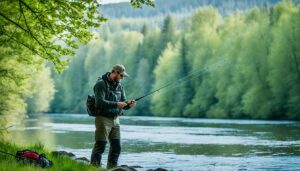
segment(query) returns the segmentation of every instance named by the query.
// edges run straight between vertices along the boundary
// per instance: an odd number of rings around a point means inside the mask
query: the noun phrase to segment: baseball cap
[[[113,70],[118,72],[118,73],[123,75],[124,77],[128,77],[129,75],[125,72],[125,68],[122,64],[118,64],[114,66],[113,69]]]

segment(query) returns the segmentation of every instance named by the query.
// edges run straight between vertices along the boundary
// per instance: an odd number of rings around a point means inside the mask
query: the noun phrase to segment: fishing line
[[[192,72],[186,76],[181,79],[177,80],[176,82],[180,83],[178,84],[174,84],[175,87],[181,83],[185,82],[185,81],[193,79],[198,77],[202,75],[206,72],[212,71],[216,69],[224,64],[225,64],[226,60],[223,60],[223,61],[209,65],[208,67],[203,67],[205,68],[197,71]],[[173,87],[172,85],[171,87]]]
[[[177,85],[181,85],[179,83],[182,83],[188,80],[199,77],[201,75],[206,71],[211,71],[225,64],[225,63],[229,63],[229,61],[225,59],[226,60],[224,60],[220,62],[215,63],[205,67],[203,69],[197,70],[191,72],[187,75],[186,76],[175,81],[170,81],[168,82],[163,86],[147,94],[137,98],[134,100],[136,101],[140,100],[161,90],[167,87],[169,87],[173,88],[179,86]],[[176,84],[174,83],[178,83],[179,84],[172,86],[170,85]]]
[[[15,126],[16,125],[11,125],[5,128],[0,128],[0,131],[9,129],[10,128]]]
[[[192,74],[187,74],[189,75],[185,77],[176,81],[177,84],[170,85],[167,89],[162,90],[162,91],[167,92],[173,89],[174,88],[182,86],[184,82],[189,81],[187,80],[192,80],[192,79],[200,77],[200,76],[205,74],[207,72],[212,71],[216,69],[222,65],[219,64],[223,64],[222,62],[225,62],[223,61],[221,62],[218,62],[220,63],[210,65],[210,66],[200,70],[201,71],[196,71],[196,72]]]

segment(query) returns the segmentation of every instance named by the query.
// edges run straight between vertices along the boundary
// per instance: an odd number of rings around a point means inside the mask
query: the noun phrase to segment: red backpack
[[[40,154],[34,151],[29,150],[25,149],[27,150],[17,151],[15,157],[16,155],[17,160],[23,163],[28,163],[37,165],[43,168],[48,168],[52,166],[53,165],[52,161],[48,160],[45,155],[46,154]]]

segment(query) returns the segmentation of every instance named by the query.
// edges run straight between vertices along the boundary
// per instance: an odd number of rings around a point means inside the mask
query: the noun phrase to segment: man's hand
[[[128,104],[124,102],[117,102],[117,108],[122,109]]]
[[[131,108],[135,106],[136,105],[136,101],[135,100],[131,100],[129,103],[129,107]]]

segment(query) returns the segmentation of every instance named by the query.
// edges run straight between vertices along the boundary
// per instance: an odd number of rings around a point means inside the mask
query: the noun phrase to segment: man
[[[114,66],[111,72],[108,72],[98,79],[98,80],[94,87],[95,98],[95,102],[97,113],[95,120],[96,131],[95,132],[95,143],[94,147],[92,151],[91,160],[91,164],[98,166],[101,166],[101,158],[108,140],[110,144],[110,147],[107,164],[107,168],[112,168],[117,166],[119,157],[121,150],[120,135],[120,131],[119,116],[123,114],[123,109],[127,110],[135,106],[136,102],[133,100],[127,103],[124,90],[120,83],[123,78],[128,76],[123,65],[119,64]]]

